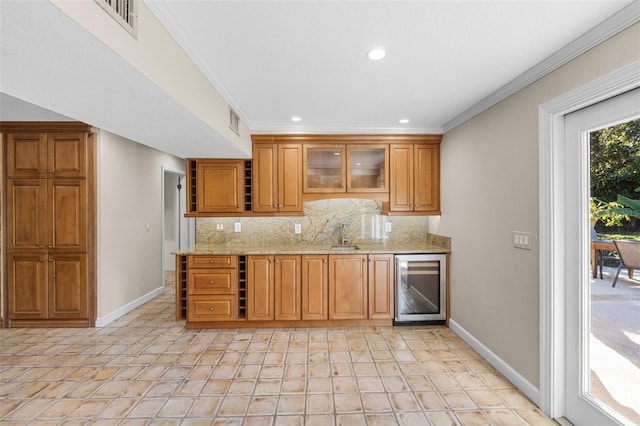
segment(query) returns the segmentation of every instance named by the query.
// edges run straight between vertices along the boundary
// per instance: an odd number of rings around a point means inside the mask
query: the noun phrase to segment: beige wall
[[[442,177],[442,217],[431,224],[430,233],[452,236],[451,277],[451,317],[454,322],[480,342],[534,386],[539,387],[539,347],[538,200],[538,106],[630,63],[640,60],[640,24],[636,24],[503,101],[445,134],[441,145]],[[512,248],[512,234],[513,230],[530,231],[534,237],[532,251]]]
[[[51,0],[53,4],[73,19],[174,98],[191,112],[213,128],[225,138],[250,155],[251,149],[250,131],[241,120],[240,136],[229,129],[229,118],[228,103],[212,85],[148,8],[143,1],[138,1],[138,31],[137,38],[132,37],[94,1]]]
[[[162,166],[183,172],[185,167],[184,160],[147,147],[104,131],[97,130],[98,138],[98,170],[97,267],[98,271],[97,286],[97,315],[99,323],[110,317],[116,317],[138,300],[160,290],[163,285],[162,262]]]

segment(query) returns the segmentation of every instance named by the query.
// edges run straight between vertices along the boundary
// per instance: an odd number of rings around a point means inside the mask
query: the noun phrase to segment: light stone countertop
[[[378,253],[397,254],[426,253],[449,253],[451,249],[437,245],[414,242],[416,243],[366,244],[355,244],[359,248],[355,250],[333,249],[329,246],[305,245],[271,245],[267,246],[231,245],[199,244],[180,250],[172,252],[172,254],[179,255],[260,255],[283,254],[374,254]]]

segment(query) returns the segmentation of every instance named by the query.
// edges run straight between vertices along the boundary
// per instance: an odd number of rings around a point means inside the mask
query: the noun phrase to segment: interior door
[[[565,149],[566,165],[565,172],[566,188],[574,188],[573,192],[567,189],[564,203],[566,240],[564,258],[566,263],[565,288],[565,417],[575,425],[588,426],[600,426],[626,424],[632,424],[620,414],[594,396],[591,392],[590,374],[592,359],[590,350],[596,343],[590,331],[591,316],[590,312],[591,288],[589,272],[589,243],[590,239],[589,210],[589,132],[640,117],[640,88],[631,91],[565,116]]]

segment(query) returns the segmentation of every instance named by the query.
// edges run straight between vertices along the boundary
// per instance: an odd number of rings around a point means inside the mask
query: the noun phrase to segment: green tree
[[[640,186],[640,118],[590,133],[591,151],[591,196],[606,202],[615,201],[619,195],[633,198],[637,194],[634,189]]]
[[[628,198],[636,198],[638,194],[635,190],[640,186],[640,118],[596,131],[590,133],[591,160],[590,164],[591,182],[591,196],[601,202],[608,203],[618,201],[620,196]],[[640,229],[640,219],[634,218],[628,221],[624,220],[621,229],[636,232]]]

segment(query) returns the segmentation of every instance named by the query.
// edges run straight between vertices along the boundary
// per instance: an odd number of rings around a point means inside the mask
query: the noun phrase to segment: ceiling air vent
[[[230,129],[234,131],[235,133],[239,135],[239,125],[240,119],[238,115],[233,109],[229,108],[229,125]]]
[[[95,0],[106,12],[124,28],[135,37],[137,37],[137,0]]]

